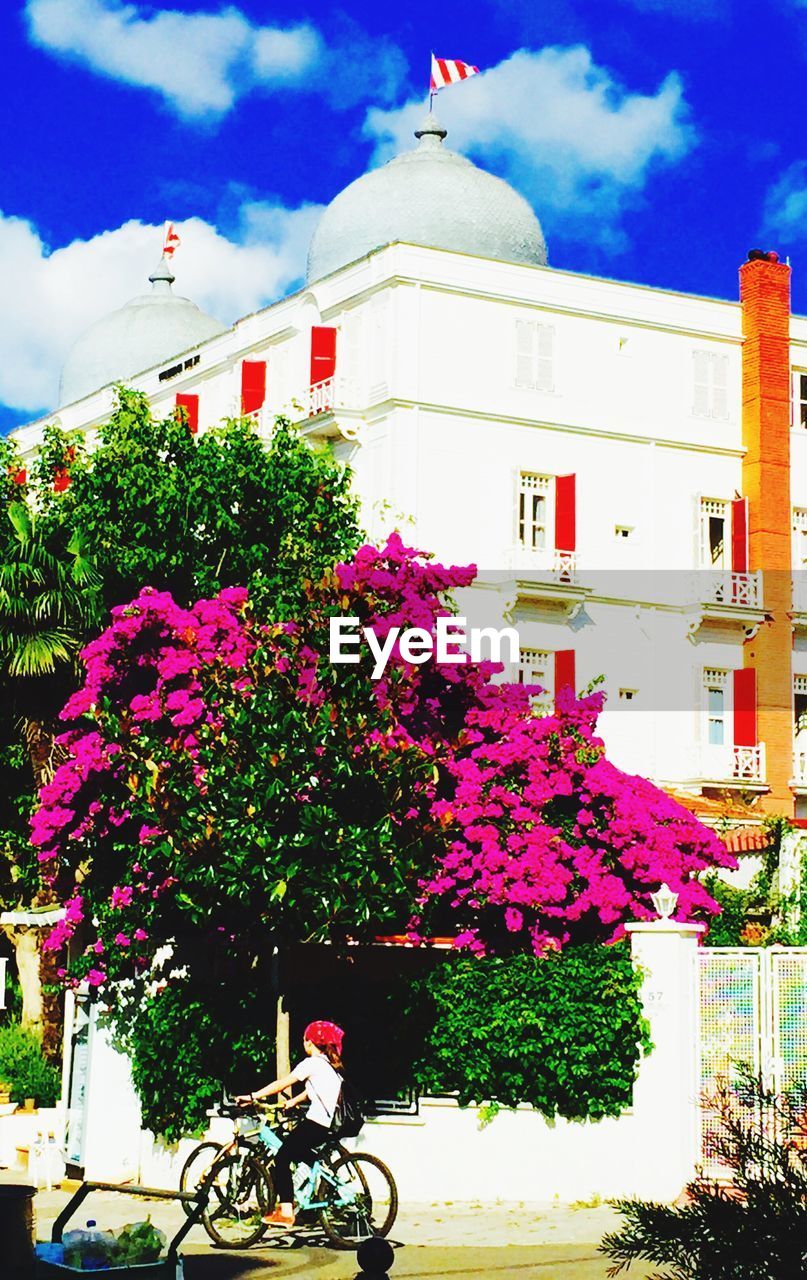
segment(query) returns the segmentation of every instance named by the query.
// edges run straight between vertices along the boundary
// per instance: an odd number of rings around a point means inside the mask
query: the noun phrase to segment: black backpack
[[[357,1136],[364,1125],[365,1117],[362,1107],[362,1100],[356,1089],[346,1078],[342,1077],[342,1083],[333,1118],[331,1130],[336,1138],[348,1138]]]

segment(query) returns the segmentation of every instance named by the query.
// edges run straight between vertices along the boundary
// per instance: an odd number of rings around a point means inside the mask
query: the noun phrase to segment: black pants
[[[275,1183],[278,1199],[282,1203],[293,1203],[293,1183],[290,1165],[302,1162],[310,1164],[317,1150],[323,1146],[328,1138],[329,1130],[323,1126],[306,1118],[299,1123],[284,1140],[274,1158],[274,1169]]]

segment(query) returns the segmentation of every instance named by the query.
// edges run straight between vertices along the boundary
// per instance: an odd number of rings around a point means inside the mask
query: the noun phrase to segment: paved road
[[[606,1262],[597,1252],[596,1243],[619,1219],[608,1206],[571,1208],[532,1204],[431,1203],[403,1205],[391,1235],[396,1253],[389,1280],[419,1280],[426,1277],[443,1277],[447,1280],[498,1280],[510,1276],[521,1280],[607,1280]],[[202,1229],[195,1227],[184,1246],[186,1280],[282,1280],[312,1276],[319,1280],[352,1280],[358,1271],[355,1255],[330,1249],[316,1228],[301,1230],[291,1235],[272,1234],[250,1251],[239,1254],[212,1249]],[[178,1227],[182,1211],[176,1204],[98,1192],[84,1203],[77,1225],[93,1216],[101,1226],[113,1228],[148,1216],[170,1236]],[[38,1238],[47,1240],[53,1220],[68,1198],[67,1191],[39,1192],[36,1203]],[[632,1266],[626,1280],[645,1280],[650,1272]]]

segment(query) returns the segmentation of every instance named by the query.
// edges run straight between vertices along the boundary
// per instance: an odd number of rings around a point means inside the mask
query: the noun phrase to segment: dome
[[[150,277],[152,292],[134,298],[121,308],[102,318],[80,336],[68,354],[61,377],[59,401],[61,405],[69,404],[111,383],[127,380],[159,364],[163,364],[192,347],[225,331],[225,326],[203,312],[190,300],[174,295],[171,287],[175,278],[165,256]]]
[[[385,245],[397,241],[457,251],[496,260],[543,265],[547,262],[546,246],[540,224],[528,202],[509,185],[443,145],[446,132],[431,113],[415,135],[420,140],[417,148],[358,178],[333,199],[322,215],[311,241],[306,282],[311,283]]]

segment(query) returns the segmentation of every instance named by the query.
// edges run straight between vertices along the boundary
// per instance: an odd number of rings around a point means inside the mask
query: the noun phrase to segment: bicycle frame
[[[334,1203],[340,1207],[346,1207],[355,1200],[355,1192],[344,1193],[334,1202],[316,1198],[316,1192],[323,1181],[338,1190],[341,1185],[327,1162],[327,1158],[317,1157],[309,1168],[309,1172],[303,1184],[295,1189],[295,1201],[299,1209],[305,1211],[319,1211]],[[247,1133],[237,1132],[231,1142],[222,1148],[221,1156],[231,1153],[237,1149],[239,1144],[248,1146],[254,1151],[259,1160],[272,1159],[282,1144],[282,1140],[274,1129],[267,1123],[256,1122],[255,1128]],[[327,1154],[338,1154],[341,1159],[342,1153],[333,1147]]]
[[[327,1201],[315,1198],[321,1179],[336,1189],[340,1185],[326,1161],[318,1156],[309,1167],[309,1173],[304,1183],[295,1189],[295,1200],[298,1207],[305,1211],[314,1211],[324,1209],[329,1205]],[[271,1126],[265,1123],[260,1128],[255,1135],[241,1135],[241,1139],[257,1149],[261,1149],[273,1157],[281,1145],[282,1140]],[[346,1198],[342,1197],[335,1202],[341,1206],[348,1205],[354,1197],[351,1193]]]

